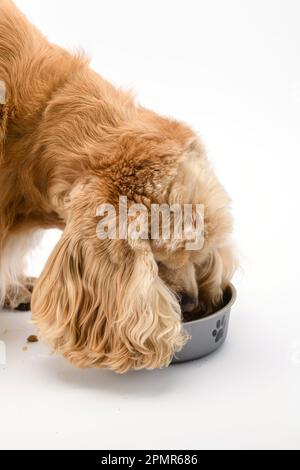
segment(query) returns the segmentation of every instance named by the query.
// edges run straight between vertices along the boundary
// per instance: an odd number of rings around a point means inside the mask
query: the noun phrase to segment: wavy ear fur
[[[41,337],[45,339],[56,352],[63,354],[66,358],[79,367],[90,367],[111,368],[118,372],[125,372],[130,369],[153,368],[168,366],[175,352],[183,346],[185,339],[181,329],[180,308],[175,297],[159,277],[157,266],[148,243],[143,241],[135,249],[123,240],[99,240],[96,235],[96,223],[82,231],[78,223],[73,221],[68,224],[60,241],[50,257],[33,293],[32,304],[33,319],[37,323]]]

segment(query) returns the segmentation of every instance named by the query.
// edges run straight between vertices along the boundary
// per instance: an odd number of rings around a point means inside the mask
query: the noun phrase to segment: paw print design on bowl
[[[226,325],[226,319],[224,315],[221,319],[216,322],[216,328],[213,330],[212,335],[215,339],[216,344],[223,336],[224,334],[224,329]]]

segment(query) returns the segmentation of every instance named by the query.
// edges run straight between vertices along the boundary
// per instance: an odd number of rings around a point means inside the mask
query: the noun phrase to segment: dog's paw
[[[226,319],[224,315],[222,318],[222,319],[217,321],[216,324],[216,328],[213,330],[212,335],[215,339],[215,341],[216,343],[222,339],[224,335],[224,331],[226,324]]]
[[[10,309],[20,311],[30,311],[31,307],[31,298],[33,290],[36,280],[36,278],[30,277],[26,277],[21,285],[16,288],[12,288],[8,290],[4,304],[4,307]]]
[[[35,285],[37,281],[37,278],[33,277],[26,277],[24,283],[25,286],[27,290],[31,293],[32,293]]]

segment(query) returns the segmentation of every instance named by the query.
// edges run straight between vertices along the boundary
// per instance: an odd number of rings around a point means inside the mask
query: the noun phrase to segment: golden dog
[[[10,0],[0,0],[0,135],[0,299],[2,304],[15,308],[29,307],[33,281],[24,275],[25,254],[37,243],[36,236],[42,228],[58,227],[64,232],[35,285],[31,301],[32,313],[41,335],[53,348],[77,366],[110,368],[122,373],[130,369],[163,367],[169,364],[174,354],[187,341],[182,329],[181,310],[191,311],[196,308],[209,312],[221,301],[223,288],[227,285],[235,269],[235,259],[230,240],[232,228],[229,197],[216,177],[197,135],[186,125],[160,116],[136,104],[131,94],[117,89],[92,70],[85,57],[71,54],[48,41],[20,12]],[[200,250],[187,250],[185,239],[99,239],[96,232],[98,206],[104,204],[118,205],[119,196],[126,196],[130,204],[143,203],[147,208],[154,204],[204,204],[204,243]]]

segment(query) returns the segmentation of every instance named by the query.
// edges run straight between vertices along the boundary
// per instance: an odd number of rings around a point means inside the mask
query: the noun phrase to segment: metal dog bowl
[[[190,338],[183,348],[174,357],[172,363],[177,363],[189,361],[208,355],[218,349],[224,342],[226,338],[228,330],[231,308],[236,299],[236,290],[231,283],[224,292],[224,305],[221,309],[210,315],[191,321],[184,322],[184,329]]]

